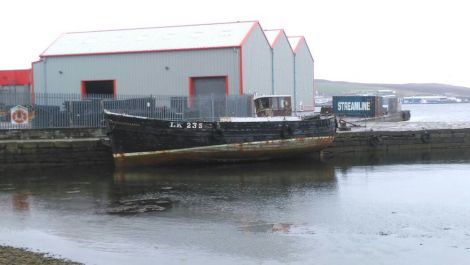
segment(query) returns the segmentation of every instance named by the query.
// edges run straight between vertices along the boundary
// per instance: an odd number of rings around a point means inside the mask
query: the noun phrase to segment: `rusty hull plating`
[[[183,162],[232,162],[243,161],[266,160],[276,158],[298,155],[308,153],[318,152],[325,148],[333,142],[335,136],[322,136],[320,137],[301,137],[297,138],[263,141],[206,146],[171,150],[125,153],[114,153],[114,158],[116,167],[128,167],[146,165],[154,165],[173,164]]]

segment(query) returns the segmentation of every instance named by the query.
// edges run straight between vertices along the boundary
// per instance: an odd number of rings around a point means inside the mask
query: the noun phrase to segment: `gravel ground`
[[[51,256],[50,254],[32,252],[28,250],[19,248],[15,248],[6,246],[0,246],[0,265],[83,265],[83,264]]]

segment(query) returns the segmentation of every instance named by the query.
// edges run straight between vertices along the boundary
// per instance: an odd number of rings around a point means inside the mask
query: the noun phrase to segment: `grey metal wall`
[[[32,65],[33,81],[32,81],[34,89],[34,92],[46,92],[45,89],[46,85],[45,80],[45,74],[44,70],[45,70],[44,62],[42,61],[37,61],[39,62],[34,62]]]
[[[118,95],[178,95],[187,96],[189,92],[190,77],[219,76],[228,76],[228,84],[229,94],[238,94],[239,88],[239,48],[227,48],[221,49],[158,52],[152,53],[140,53],[97,55],[58,57],[44,57],[41,62],[35,64],[33,68],[35,89],[36,92],[61,93],[80,93],[81,80],[116,80],[116,91]]]
[[[274,94],[294,95],[294,55],[286,35],[282,32],[280,38],[276,44],[273,49],[273,90]]]
[[[302,103],[303,109],[314,109],[314,62],[311,54],[305,41],[302,40],[295,54],[295,65],[294,63],[295,71],[295,110],[300,110],[300,103]]]
[[[0,93],[3,94],[30,94],[30,85],[9,85],[1,86],[0,84]]]
[[[31,85],[11,85],[1,86],[0,84],[0,108],[6,106],[10,107],[13,105],[29,105],[32,103],[31,92]]]
[[[258,23],[246,41],[242,48],[243,64],[243,75],[244,85],[243,83],[244,94],[272,94],[272,55],[271,48],[261,28]]]

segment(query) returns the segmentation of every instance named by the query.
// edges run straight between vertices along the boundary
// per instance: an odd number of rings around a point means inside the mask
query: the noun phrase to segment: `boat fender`
[[[108,130],[107,128],[105,135],[106,133],[106,136],[110,137],[112,135],[115,128],[115,124],[113,123],[108,123]]]
[[[401,113],[401,117],[403,121],[408,121],[410,118],[410,113],[406,111],[402,111]]]
[[[374,147],[379,145],[382,144],[383,141],[381,137],[377,135],[371,135],[368,140],[369,144],[369,145]]]
[[[224,137],[224,135],[219,123],[218,122],[214,124],[213,128],[214,128],[212,132],[212,136],[215,140],[219,141],[223,139]]]
[[[292,130],[289,126],[290,125],[284,124],[283,125],[281,129],[281,133],[280,131],[281,137],[282,139],[286,139],[292,136],[293,135],[293,131]]]
[[[423,143],[427,143],[426,144],[431,142],[431,134],[428,132],[426,131],[425,130],[421,136],[421,140]]]
[[[215,129],[214,131],[213,129],[212,136],[216,141],[220,141],[223,140],[224,137],[223,132],[223,131],[219,129]]]

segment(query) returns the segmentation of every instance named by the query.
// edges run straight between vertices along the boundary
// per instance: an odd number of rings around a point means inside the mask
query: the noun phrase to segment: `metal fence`
[[[176,121],[183,120],[200,120],[213,121],[221,117],[250,117],[254,115],[251,95],[219,97],[215,96],[195,97],[173,96],[146,96],[124,95],[117,96],[107,95],[89,95],[85,97],[79,94],[41,94],[37,93],[33,95],[20,93],[0,93],[0,129],[53,128],[73,128],[80,127],[99,128],[105,126],[104,117],[104,109],[114,112]]]
[[[0,86],[0,104],[3,102],[1,99],[4,99],[12,105],[19,105],[30,104],[31,100],[31,98],[30,89],[28,85],[19,85],[21,86],[16,85],[13,85],[9,86]]]

